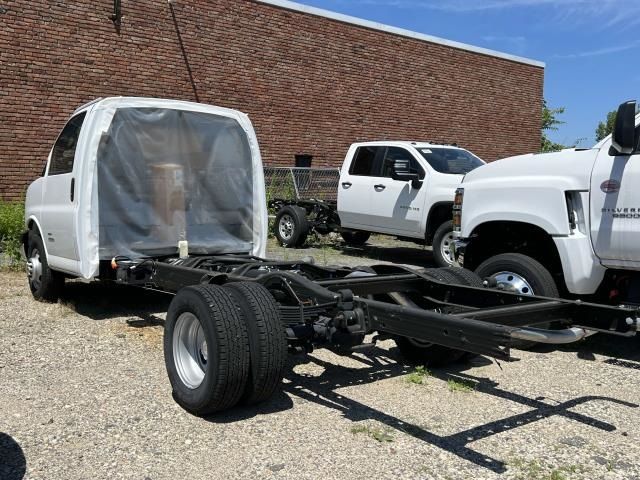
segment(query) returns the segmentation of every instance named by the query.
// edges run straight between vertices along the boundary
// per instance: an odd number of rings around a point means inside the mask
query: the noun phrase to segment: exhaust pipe
[[[535,328],[523,328],[511,332],[511,337],[515,339],[550,344],[566,344],[578,341],[597,333],[597,331],[583,329],[576,327],[560,330],[551,330]]]

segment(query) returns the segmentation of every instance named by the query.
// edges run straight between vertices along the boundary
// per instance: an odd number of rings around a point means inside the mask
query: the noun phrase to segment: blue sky
[[[561,119],[567,122],[549,136],[554,140],[566,144],[574,144],[577,140],[581,146],[591,146],[594,142],[594,131],[599,121],[605,118],[607,112],[616,108],[623,100],[640,99],[640,0],[296,0],[301,3],[423,33],[539,60],[546,63],[545,84],[545,96],[551,107],[563,106],[567,109]]]

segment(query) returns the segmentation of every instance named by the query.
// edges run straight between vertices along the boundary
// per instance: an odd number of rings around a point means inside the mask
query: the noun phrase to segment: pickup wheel
[[[245,391],[249,374],[250,358],[249,343],[246,324],[231,294],[222,287],[214,285],[187,286],[179,291],[170,304],[165,323],[164,342],[165,364],[175,400],[189,412],[201,416],[233,407],[239,402]]]
[[[306,215],[306,209],[293,205],[289,205],[282,208],[276,215],[274,226],[274,233],[280,244],[287,247],[297,247],[303,245],[309,232],[309,226]]]
[[[403,356],[411,362],[428,366],[438,367],[457,362],[473,357],[476,355],[464,351],[431,343],[408,337],[397,337],[395,341]],[[466,270],[455,268],[430,268],[418,270],[423,274],[438,281],[454,284],[473,286],[482,286],[482,281],[472,272]]]
[[[458,361],[462,359],[466,352],[408,337],[397,337],[395,341],[403,357],[412,363],[427,366],[431,366],[435,367],[444,366]]]
[[[346,244],[350,246],[361,246],[365,244],[369,239],[372,233],[364,231],[350,231],[346,230],[341,232],[341,235]]]
[[[453,265],[454,261],[452,248],[453,238],[453,222],[449,220],[440,225],[436,231],[433,238],[432,247],[433,256],[435,264],[439,267],[448,267]]]
[[[489,279],[496,282],[497,287],[505,291],[526,295],[536,295],[548,297],[558,297],[559,293],[555,282],[550,272],[538,261],[528,256],[517,253],[506,253],[489,258],[479,265],[475,272],[483,279]],[[511,346],[522,349],[529,348],[537,344],[536,342],[514,341]],[[534,325],[538,328],[549,328],[551,323]]]
[[[251,358],[249,377],[241,402],[245,404],[255,404],[268,399],[281,384],[287,355],[287,344],[284,327],[281,320],[278,306],[270,292],[263,286],[257,283],[249,282],[228,283],[223,288],[229,292],[234,299],[247,328]]]
[[[64,277],[60,272],[52,271],[48,264],[42,238],[38,232],[34,230],[30,230],[28,234],[28,241],[27,262],[26,266],[29,286],[33,296],[36,300],[47,302],[56,302],[62,292],[64,285]]]

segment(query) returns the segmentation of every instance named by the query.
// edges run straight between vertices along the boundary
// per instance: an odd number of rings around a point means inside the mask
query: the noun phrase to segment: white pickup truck
[[[590,149],[566,149],[556,153],[523,155],[491,163],[468,174],[457,192],[454,210],[455,254],[461,264],[502,288],[523,294],[593,299],[601,302],[639,304],[640,298],[640,115],[636,115],[636,102],[626,102],[619,107],[614,132]]]
[[[451,211],[455,190],[465,174],[484,164],[482,160],[467,150],[451,145],[403,141],[381,141],[352,144],[347,153],[340,174],[337,198],[337,204],[317,201],[274,202],[278,212],[273,232],[283,246],[298,246],[303,244],[309,231],[326,233],[339,230],[348,245],[363,245],[372,232],[391,235],[419,243],[433,246],[433,257],[439,267],[449,266],[454,262],[451,251],[452,237]]]

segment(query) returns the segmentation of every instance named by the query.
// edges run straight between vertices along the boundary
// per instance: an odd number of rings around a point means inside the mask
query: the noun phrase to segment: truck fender
[[[22,235],[22,239],[25,258],[27,258],[28,252],[28,235],[31,230],[36,230],[40,235],[43,240],[43,244],[45,252],[46,258],[49,258],[48,252],[48,248],[44,239],[42,232],[41,226],[37,218],[32,214],[27,220],[26,225],[27,223],[28,228]]]
[[[453,201],[441,201],[433,204],[429,210],[425,225],[425,239],[428,245],[433,239],[433,235],[438,228],[444,221],[451,220],[453,217],[452,211],[453,207]]]

